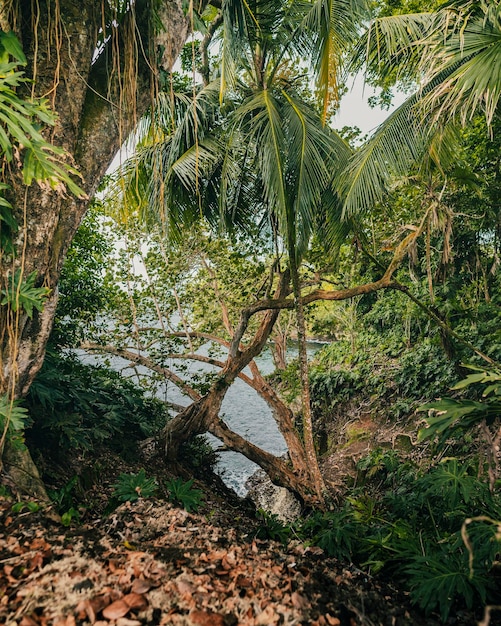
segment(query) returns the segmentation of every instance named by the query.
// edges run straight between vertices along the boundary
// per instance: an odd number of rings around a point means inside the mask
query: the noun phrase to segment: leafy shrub
[[[73,519],[78,521],[80,516],[77,510],[73,506],[75,503],[75,490],[78,484],[78,476],[75,475],[64,485],[60,489],[54,490],[48,490],[48,494],[58,513],[62,515],[62,519],[66,520],[70,523],[66,524],[64,520],[62,524],[69,525]]]
[[[307,539],[310,544],[319,546],[330,556],[341,559],[351,560],[354,554],[356,543],[360,534],[360,530],[348,507],[345,507],[339,511],[327,512],[321,512],[317,511],[313,513],[300,524],[298,531],[303,538]]]
[[[277,369],[267,377],[271,384],[278,389],[279,389],[286,402],[291,402],[300,395],[301,387],[299,372],[299,362],[297,358],[291,360],[283,370]]]
[[[475,388],[484,386],[480,399],[464,399],[444,398],[421,406],[419,410],[424,411],[432,411],[437,414],[426,418],[427,428],[420,430],[419,435],[420,440],[438,437],[440,443],[444,443],[447,438],[454,436],[461,435],[466,431],[471,430],[485,420],[488,427],[501,417],[501,372],[495,369],[491,370],[472,366],[467,366],[473,373],[454,385],[450,390],[457,391],[468,389],[472,395],[477,396],[478,392]]]
[[[219,454],[212,447],[205,436],[198,435],[181,444],[179,452],[179,458],[183,465],[188,466],[195,472],[205,472],[212,471],[219,459]]]
[[[401,396],[417,400],[428,397],[433,397],[441,394],[452,385],[457,376],[454,363],[447,359],[442,348],[430,341],[422,341],[411,350],[407,350],[400,356],[394,378],[397,393]]]
[[[262,509],[258,509],[256,513],[257,518],[260,522],[260,526],[257,531],[256,535],[258,538],[269,539],[280,542],[284,545],[287,544],[291,531],[291,527],[280,520],[276,514],[269,513]]]
[[[485,605],[488,579],[486,570],[481,574],[475,574],[471,576],[464,554],[457,550],[458,546],[445,545],[437,543],[430,551],[425,554],[416,554],[411,557],[410,561],[403,569],[410,587],[412,601],[420,606],[428,614],[435,609],[439,610],[442,621],[446,621],[455,599],[461,598],[470,610],[478,599]]]
[[[423,468],[401,458],[396,451],[379,449],[359,461],[357,468],[361,474],[358,487],[352,491],[341,509],[327,512],[315,512],[297,526],[296,532],[309,543],[320,546],[331,556],[350,560],[373,572],[383,571],[404,582],[410,591],[412,600],[427,613],[438,610],[444,622],[454,606],[463,603],[469,609],[496,598],[491,571],[501,552],[501,536],[495,519],[501,519],[501,499],[498,493],[492,493],[486,483],[478,478],[478,468],[475,463],[448,457],[435,466]],[[482,513],[476,518],[470,517],[472,511]]]
[[[169,493],[169,500],[181,505],[187,512],[197,511],[204,497],[203,493],[200,489],[193,488],[193,478],[185,482],[179,477],[166,482],[165,485]]]
[[[310,374],[310,378],[312,403],[313,408],[317,410],[327,410],[335,404],[348,400],[355,391],[362,389],[365,385],[358,372],[354,372],[342,369],[334,369],[327,371],[315,370]]]
[[[167,418],[166,409],[161,402],[145,396],[143,391],[122,377],[119,373],[104,367],[83,364],[74,356],[63,356],[55,352],[48,352],[41,371],[31,386],[26,402],[33,422],[27,435],[37,447],[67,455],[69,450],[92,451],[96,446],[105,442],[111,448],[127,458],[134,453],[136,442],[157,432],[163,427]]]
[[[2,395],[0,398],[0,432],[4,431],[7,426],[10,434],[13,435],[16,433],[22,432],[28,420],[27,409],[19,405],[19,401],[11,401],[7,395]]]
[[[157,490],[157,481],[153,478],[147,478],[143,468],[136,474],[121,473],[117,482],[114,486],[114,490],[113,495],[122,501],[128,501],[132,502],[136,501],[140,498],[148,498],[154,496]]]

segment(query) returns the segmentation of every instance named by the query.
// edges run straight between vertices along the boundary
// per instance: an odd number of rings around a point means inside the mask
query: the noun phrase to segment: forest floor
[[[298,624],[341,626],[375,626],[438,625],[439,621],[432,616],[425,617],[411,605],[407,594],[351,565],[329,558],[317,547],[306,547],[296,538],[286,544],[256,538],[259,525],[249,503],[230,496],[216,480],[202,485],[206,499],[197,513],[189,513],[162,499],[141,499],[135,503],[125,502],[106,516],[89,509],[78,523],[65,528],[58,516],[48,510],[29,511],[27,506],[14,513],[12,509],[13,501],[5,497],[0,498],[0,624],[7,626],[64,626],[103,625],[130,626],[171,624],[212,626]],[[464,612],[450,617],[448,623],[460,626],[478,624],[482,616]],[[105,488],[111,481],[104,478],[95,497],[103,504],[111,494]]]

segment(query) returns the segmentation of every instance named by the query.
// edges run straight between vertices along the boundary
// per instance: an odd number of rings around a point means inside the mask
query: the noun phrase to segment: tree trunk
[[[309,377],[306,338],[306,327],[303,302],[301,296],[300,282],[294,247],[290,246],[289,259],[290,265],[297,325],[299,367],[301,386],[301,399],[304,448],[312,487],[321,503],[324,499],[325,487],[318,463],[317,455],[314,440],[310,393]]]
[[[59,117],[50,140],[67,151],[82,175],[81,186],[90,199],[118,149],[151,101],[156,44],[162,43],[164,52],[163,62],[171,66],[186,39],[190,20],[184,13],[182,0],[165,0],[160,12],[166,21],[162,41],[153,41],[148,52],[151,6],[146,2],[135,2],[135,13],[127,16],[105,46],[98,59],[93,61],[104,9],[107,4],[102,0],[87,0],[77,3],[72,0],[41,0],[36,3],[19,0],[10,14],[2,13],[2,26],[9,20],[21,39],[28,62],[26,73],[32,76],[35,95],[44,95],[49,98]],[[66,253],[89,203],[34,184],[27,189],[18,178],[11,181],[12,193],[9,198],[19,227],[13,259],[2,253],[0,259],[0,288],[4,288],[12,271],[21,267],[24,276],[37,270],[36,286],[47,286],[51,292],[42,312],[34,311],[33,317],[14,315],[4,306],[0,312],[0,393],[17,399],[25,395],[42,364],[57,305],[57,283]],[[10,448],[4,465],[15,484],[23,491],[39,495],[44,492],[27,452]],[[33,477],[25,482],[14,476],[15,465],[32,468],[27,473]],[[126,39],[127,28],[135,35],[140,32],[142,46],[133,46]],[[135,69],[128,76],[123,70],[131,65]],[[145,59],[142,52],[147,52],[150,58]],[[137,56],[131,58],[134,48]]]
[[[241,453],[264,469],[274,483],[292,490],[302,501],[312,505],[319,502],[311,488],[308,467],[301,444],[294,430],[291,413],[262,378],[262,390],[273,404],[277,421],[291,452],[292,471],[286,462],[252,444],[231,430],[219,417],[221,405],[228,389],[245,367],[250,366],[254,376],[257,369],[252,363],[253,359],[260,354],[269,338],[279,313],[279,309],[265,312],[252,342],[246,347],[242,346],[240,340],[247,326],[249,317],[243,314],[231,345],[225,366],[206,395],[186,408],[167,424],[162,437],[166,458],[169,462],[177,460],[179,446],[193,436],[209,432],[223,441],[227,447]],[[276,297],[281,298],[288,288],[289,274],[281,275]]]

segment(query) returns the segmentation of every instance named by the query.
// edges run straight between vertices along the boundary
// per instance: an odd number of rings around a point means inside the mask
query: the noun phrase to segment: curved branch
[[[130,350],[122,348],[117,348],[110,345],[104,345],[88,342],[80,344],[80,348],[90,351],[108,353],[128,360],[132,362],[143,366],[162,375],[165,379],[174,383],[180,390],[183,393],[195,402],[201,398],[200,394],[170,369],[157,364],[151,359],[143,355],[138,354]]]
[[[424,229],[428,215],[427,211],[418,227],[411,231],[395,249],[393,257],[384,274],[379,280],[350,288],[338,290],[329,290],[317,289],[301,297],[302,304],[306,305],[318,301],[339,301],[389,288],[398,290],[400,285],[392,280],[392,275],[401,263],[409,248],[422,233]],[[273,310],[293,309],[295,305],[293,298],[283,298],[279,296],[275,298],[259,300],[241,311],[241,317],[233,338],[230,351],[235,350],[239,344],[252,316],[260,311]],[[278,289],[282,293],[284,288]]]
[[[245,457],[259,465],[268,475],[275,484],[287,488],[300,497],[303,502],[307,503],[313,500],[312,494],[309,492],[307,484],[300,476],[298,476],[291,470],[286,461],[262,449],[248,441],[238,434],[233,431],[221,420],[214,420],[208,428],[209,432],[222,441],[226,448],[236,451],[244,455]]]

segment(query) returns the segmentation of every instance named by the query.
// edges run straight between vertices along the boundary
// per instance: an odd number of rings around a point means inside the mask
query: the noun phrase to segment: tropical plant
[[[256,516],[260,524],[255,536],[259,537],[281,542],[285,546],[289,539],[291,532],[291,527],[283,522],[276,514],[270,513],[262,509],[257,509]]]
[[[197,511],[204,497],[203,492],[199,489],[193,487],[194,480],[192,479],[185,481],[178,477],[165,482],[165,486],[169,493],[169,500],[179,504],[189,512],[193,511]]]
[[[117,372],[103,366],[94,366],[82,363],[73,356],[63,356],[51,350],[47,355],[42,369],[32,386],[26,400],[31,422],[26,434],[29,441],[40,449],[44,454],[49,453],[54,458],[63,458],[70,451],[88,454],[101,445],[106,444],[126,458],[130,458],[136,451],[137,442],[158,432],[167,419],[166,407],[158,400],[146,397],[144,391],[123,377]]]
[[[131,473],[121,473],[114,487],[113,495],[122,501],[134,502],[142,498],[148,498],[154,496],[157,491],[158,486],[155,478],[147,478],[144,467],[137,474]]]
[[[479,2],[463,1],[447,3],[436,11],[403,15],[385,15],[374,20],[355,52],[353,70],[367,62],[370,74],[378,80],[384,80],[385,75],[418,82],[418,90],[394,111],[354,157],[344,184],[345,197],[344,212],[349,215],[372,209],[376,201],[380,199],[392,176],[406,174],[412,164],[426,162],[425,155],[442,167],[454,156],[453,136],[457,123],[470,123],[477,112],[482,110],[489,126],[497,115],[501,84],[497,69],[501,55],[501,6],[498,0],[483,0]]]
[[[357,21],[361,19],[366,3],[362,1],[350,4],[320,1],[307,5],[272,3],[260,0],[252,5],[225,4],[222,13],[222,50],[217,79],[195,90],[196,96],[177,96],[175,109],[171,108],[172,96],[160,98],[158,112],[153,115],[150,135],[154,142],[138,152],[139,168],[134,160],[126,172],[129,176],[128,195],[139,213],[145,210],[168,229],[204,214],[210,223],[234,227],[248,220],[262,220],[274,235],[277,249],[283,241],[291,274],[296,309],[303,393],[303,428],[306,453],[315,491],[320,496],[322,488],[313,442],[305,344],[305,321],[302,306],[299,267],[308,246],[322,207],[328,206],[335,215],[338,202],[329,186],[333,175],[344,165],[350,152],[346,143],[324,125],[312,99],[305,98],[305,82],[293,68],[310,54],[318,72],[325,114],[333,95],[337,95],[337,81],[341,56],[337,52],[355,40]],[[334,217],[331,230],[332,238],[339,232],[339,223]],[[241,338],[234,336],[233,343],[237,347]]]

